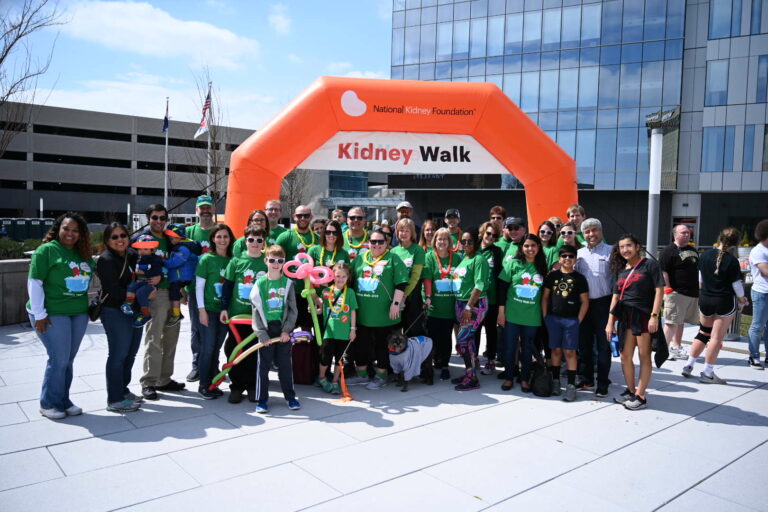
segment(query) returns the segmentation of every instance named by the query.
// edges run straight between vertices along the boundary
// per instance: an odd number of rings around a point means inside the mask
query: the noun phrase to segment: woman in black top
[[[483,355],[487,357],[487,361],[481,373],[485,375],[492,375],[495,371],[495,361],[497,354],[498,333],[500,329],[496,326],[498,313],[498,299],[496,291],[496,282],[501,271],[503,255],[500,247],[495,245],[501,235],[499,225],[492,222],[485,222],[480,226],[479,233],[481,240],[478,252],[487,259],[489,266],[489,278],[487,290],[488,304],[488,310],[481,326],[475,333],[475,347],[479,353],[481,333],[483,326],[486,332],[486,349]]]
[[[718,246],[703,253],[699,259],[699,290],[700,330],[692,344],[688,361],[682,372],[685,377],[691,377],[697,357],[707,348],[704,371],[700,375],[700,382],[710,384],[726,384],[726,381],[715,375],[713,370],[725,335],[728,330],[737,310],[743,308],[747,303],[741,276],[739,261],[727,251],[738,246],[741,235],[735,227],[722,230],[718,238]]]
[[[131,281],[137,258],[135,250],[129,247],[129,239],[126,227],[114,221],[106,227],[103,235],[105,249],[98,258],[96,270],[101,286],[101,297],[103,301],[101,319],[108,340],[108,356],[106,364],[107,410],[113,412],[128,412],[138,409],[143,398],[131,393],[128,388],[131,377],[131,371],[140,342],[143,330],[133,328],[133,316],[122,313],[119,308],[125,300],[127,288]],[[159,276],[153,279],[155,284],[161,280]]]
[[[622,367],[627,386],[626,391],[613,399],[630,410],[644,409],[647,405],[646,390],[650,381],[652,369],[651,354],[651,337],[659,328],[659,314],[661,310],[664,285],[663,275],[657,262],[641,257],[642,246],[633,234],[625,234],[620,236],[611,253],[611,270],[615,278],[615,282],[606,331],[607,337],[610,341],[615,331],[618,335]],[[638,349],[640,364],[639,377],[635,383],[635,370],[633,360],[636,347]],[[618,331],[614,327],[618,320]]]

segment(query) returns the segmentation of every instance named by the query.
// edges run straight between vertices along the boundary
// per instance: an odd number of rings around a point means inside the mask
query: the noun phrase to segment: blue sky
[[[196,80],[203,80],[206,68],[214,84],[214,100],[218,98],[225,125],[256,130],[319,76],[324,75],[389,78],[391,26],[391,0],[230,0],[183,0],[143,2],[119,1],[61,1],[65,24],[30,38],[31,49],[38,58],[45,58],[55,40],[51,69],[39,80],[36,102],[54,106],[163,118],[166,96],[170,96],[172,120],[199,122],[201,106]]]

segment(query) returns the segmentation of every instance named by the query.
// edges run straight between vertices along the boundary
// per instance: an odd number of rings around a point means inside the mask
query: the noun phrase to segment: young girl
[[[321,361],[319,367],[320,383],[323,390],[333,394],[341,394],[339,382],[341,368],[339,364],[346,347],[355,340],[357,328],[356,319],[357,302],[355,292],[350,287],[352,276],[351,270],[348,263],[342,261],[334,264],[334,284],[322,291],[322,298],[316,298],[316,304],[323,307],[323,316],[327,320],[323,334],[324,343],[321,352]],[[327,370],[335,358],[336,365],[331,383],[326,377]]]

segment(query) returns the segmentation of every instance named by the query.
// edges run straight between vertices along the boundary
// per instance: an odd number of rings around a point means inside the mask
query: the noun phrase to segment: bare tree
[[[48,70],[53,54],[53,46],[45,59],[35,59],[29,40],[30,36],[46,28],[62,24],[61,15],[58,11],[56,2],[48,0],[24,0],[15,2],[3,2],[0,6],[0,115],[0,156],[4,153],[13,138],[20,132],[26,129],[32,109],[27,108],[27,104],[33,102],[38,78]]]
[[[307,194],[309,190],[310,178],[310,171],[307,169],[296,168],[283,178],[281,186],[280,199],[283,204],[283,211],[292,213],[298,205],[304,204],[307,200]]]

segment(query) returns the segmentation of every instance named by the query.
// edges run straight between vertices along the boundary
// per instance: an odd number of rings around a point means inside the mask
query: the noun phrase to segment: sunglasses
[[[392,236],[392,234],[388,232],[381,232],[386,236],[384,237],[391,238]]]
[[[562,254],[558,257],[566,259],[575,259],[576,257],[576,255],[572,254]]]
[[[461,245],[474,245],[475,242],[472,240],[470,240],[464,239],[460,241]]]
[[[128,235],[124,233],[120,234],[114,234],[110,236],[110,239],[113,240],[123,239],[128,238]]]
[[[511,224],[511,225],[506,226],[507,229],[512,231],[516,231],[522,228],[521,227],[521,226],[515,224]]]
[[[165,221],[169,218],[167,216],[163,216],[153,215],[149,218],[152,220],[157,221]]]
[[[283,258],[268,258],[267,260],[269,264],[275,264],[275,263],[279,264],[283,264],[285,261],[285,259]]]
[[[553,231],[549,230],[545,230],[543,229],[539,231],[540,234],[545,235],[552,235],[553,233]]]
[[[489,236],[493,238],[498,238],[498,235],[493,232],[487,232],[486,231],[485,236]]]
[[[364,219],[364,217],[360,216],[349,216],[348,219],[350,221],[360,221]]]
[[[298,219],[309,219],[311,216],[311,214],[295,214],[295,217]]]
[[[561,235],[566,235],[568,236],[576,234],[574,230],[563,230],[565,231],[561,231]]]
[[[556,229],[560,229],[561,228],[561,224],[554,224],[554,226]]]
[[[387,242],[383,239],[372,239],[368,242],[372,245],[383,245]]]
[[[324,232],[326,236],[336,236],[338,235],[338,231],[334,230],[325,230]]]
[[[249,237],[245,240],[249,243],[263,243],[264,241],[264,239],[263,238],[259,238]]]

